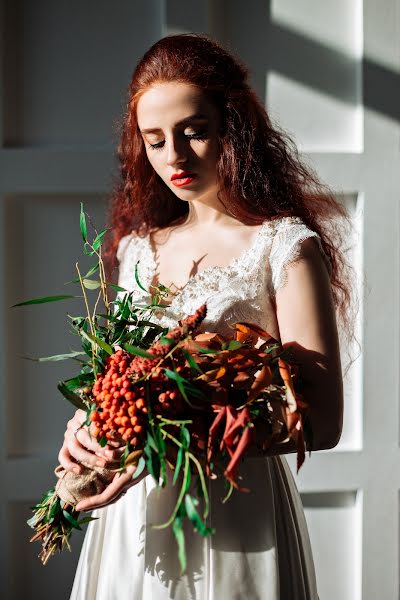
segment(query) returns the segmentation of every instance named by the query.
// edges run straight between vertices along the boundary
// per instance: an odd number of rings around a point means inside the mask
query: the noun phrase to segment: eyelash
[[[201,131],[195,134],[191,134],[184,136],[190,139],[195,139],[200,141],[204,141],[206,138],[206,131]],[[159,145],[164,143],[164,141],[156,144],[149,144],[149,146],[148,147],[154,150],[162,150],[162,146]]]

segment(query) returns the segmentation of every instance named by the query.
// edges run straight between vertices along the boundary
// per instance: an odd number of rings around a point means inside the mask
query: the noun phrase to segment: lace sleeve
[[[131,232],[130,234],[124,236],[120,239],[116,254],[119,264],[118,285],[130,291],[134,285],[134,266],[136,261],[137,245],[134,240],[137,240],[135,232]]]
[[[278,227],[272,243],[270,256],[271,274],[272,282],[271,280],[272,289],[274,293],[280,288],[284,286],[287,280],[287,269],[290,263],[292,263],[300,256],[301,244],[306,238],[315,237],[322,255],[326,263],[329,274],[333,271],[330,260],[326,253],[324,252],[319,234],[311,229],[302,221],[300,217],[286,217]]]
[[[133,232],[129,234],[124,236],[120,239],[117,250],[116,255],[118,262],[121,263],[127,247],[133,236]]]

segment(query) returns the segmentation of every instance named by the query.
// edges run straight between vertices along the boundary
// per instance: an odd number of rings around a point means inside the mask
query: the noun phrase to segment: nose
[[[179,139],[179,138],[172,135],[167,143],[167,166],[173,166],[182,162],[186,162],[187,158],[187,153],[184,140]]]

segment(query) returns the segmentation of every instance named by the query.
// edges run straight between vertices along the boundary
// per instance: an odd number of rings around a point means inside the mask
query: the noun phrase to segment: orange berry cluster
[[[182,414],[185,404],[181,394],[174,384],[165,374],[162,368],[156,366],[160,359],[150,359],[138,356],[133,356],[124,350],[119,350],[107,358],[105,371],[97,377],[92,389],[92,395],[99,408],[90,413],[91,427],[90,431],[94,437],[129,442],[134,448],[142,447],[147,424],[148,410],[145,399],[145,389],[144,382],[139,379],[145,375],[149,375],[151,408],[154,413],[172,417]],[[184,365],[177,365],[176,370],[182,374],[185,369]]]
[[[138,357],[134,357],[128,370],[133,382],[139,377],[149,373],[150,394],[152,411],[156,414],[162,414],[169,417],[174,417],[182,414],[186,406],[181,394],[176,387],[175,383],[168,378],[161,367],[157,367],[158,360],[154,361],[144,358]],[[177,372],[184,376],[185,367],[182,364],[174,367]],[[144,392],[144,387],[137,383],[135,389],[138,387]]]
[[[92,421],[91,432],[96,438],[105,437],[110,440],[123,440],[130,443],[134,447],[141,447],[145,429],[145,421],[147,413],[147,409],[143,395],[143,387],[134,386],[127,374],[127,370],[131,361],[131,356],[123,350],[119,350],[107,358],[105,372],[98,375],[97,379],[92,388],[92,394],[96,403],[101,410],[91,411],[90,420]]]
[[[148,421],[148,409],[145,398],[145,383],[142,377],[146,377],[150,390],[151,411],[172,418],[182,415],[187,406],[175,383],[166,376],[164,369],[157,365],[169,352],[170,346],[158,340],[146,351],[155,358],[133,355],[123,350],[119,350],[107,358],[105,373],[99,374],[91,390],[93,398],[99,409],[90,413],[91,426],[90,430],[94,437],[128,442],[135,448],[142,448]],[[179,322],[179,326],[169,331],[165,337],[177,344],[200,325],[206,314],[206,307],[204,303],[193,315]],[[185,378],[190,378],[190,369],[182,352],[176,352],[173,361],[173,369]]]

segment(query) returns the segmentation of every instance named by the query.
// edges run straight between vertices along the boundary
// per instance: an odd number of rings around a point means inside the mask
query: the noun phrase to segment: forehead
[[[214,116],[215,110],[202,91],[194,86],[184,83],[161,83],[153,86],[144,92],[138,101],[137,106],[137,119],[140,130],[162,127],[173,126],[184,118],[195,114],[202,115],[206,118]]]

